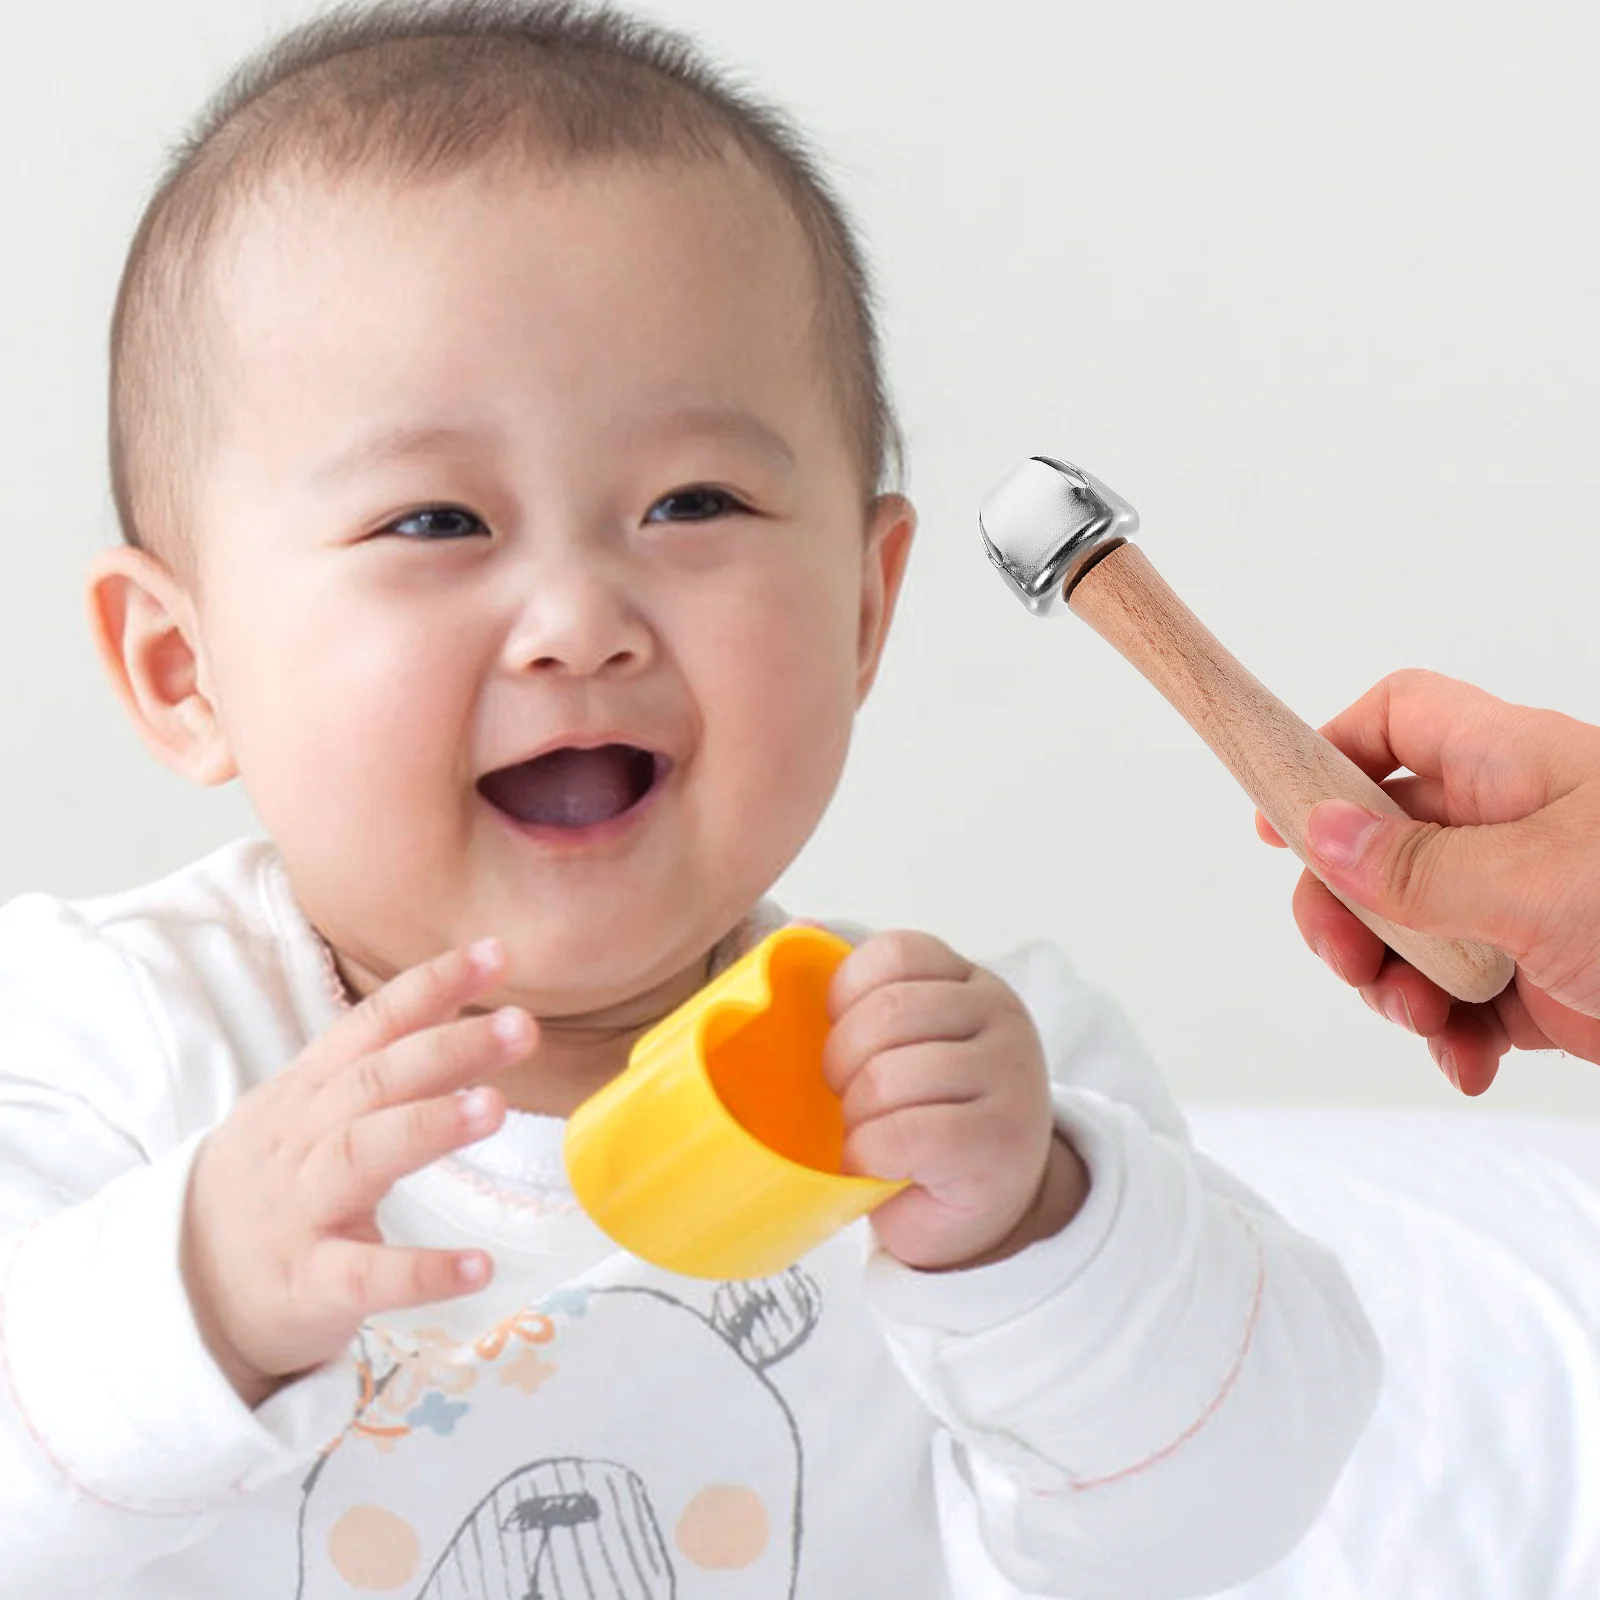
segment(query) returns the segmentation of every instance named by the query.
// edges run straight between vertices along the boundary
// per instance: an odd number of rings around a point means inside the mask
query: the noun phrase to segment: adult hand
[[[1385,818],[1343,801],[1326,801],[1311,812],[1307,839],[1320,872],[1340,893],[1398,924],[1431,933],[1489,943],[1513,956],[1517,975],[1501,996],[1481,1005],[1456,1001],[1379,942],[1310,872],[1303,875],[1293,898],[1294,917],[1308,944],[1378,1012],[1426,1038],[1436,1061],[1459,1090],[1476,1095],[1488,1087],[1506,1050],[1559,1048],[1600,1063],[1600,729],[1554,712],[1511,705],[1465,683],[1414,669],[1388,677],[1320,730],[1418,820]],[[1256,828],[1268,843],[1283,843],[1259,814]]]

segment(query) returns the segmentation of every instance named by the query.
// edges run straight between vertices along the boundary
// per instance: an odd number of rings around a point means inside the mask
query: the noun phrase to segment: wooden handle
[[[1136,545],[1124,544],[1099,561],[1074,587],[1068,604],[1161,692],[1218,756],[1290,848],[1315,873],[1306,843],[1306,822],[1312,808],[1321,801],[1338,797],[1384,814],[1404,816],[1403,808],[1336,748],[1297,717],[1236,660],[1177,597]],[[1351,911],[1397,953],[1456,998],[1480,1003],[1501,992],[1513,974],[1512,960],[1489,946],[1424,934],[1398,926],[1339,896]]]

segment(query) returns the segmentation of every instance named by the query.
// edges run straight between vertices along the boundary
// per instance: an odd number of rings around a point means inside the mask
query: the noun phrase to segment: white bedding
[[[1600,1600],[1600,1123],[1476,1111],[1464,1114],[1312,1109],[1189,1109],[1197,1144],[1256,1188],[1290,1220],[1340,1253],[1385,1346],[1387,1380],[1377,1413],[1323,1517],[1296,1551],[1273,1571],[1227,1593],[1226,1600]],[[991,1575],[975,1550],[956,1490],[951,1492],[949,1519],[956,1560],[972,1600],[1007,1600],[1016,1593]]]

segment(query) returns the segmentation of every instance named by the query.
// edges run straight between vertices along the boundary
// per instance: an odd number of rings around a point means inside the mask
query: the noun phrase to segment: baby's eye
[[[749,510],[744,503],[725,490],[703,486],[695,486],[673,492],[656,502],[647,514],[646,522],[696,522],[709,520],[734,512]]]
[[[388,524],[380,531],[425,541],[442,541],[487,534],[489,530],[476,514],[463,508],[452,506],[437,506],[410,512]]]

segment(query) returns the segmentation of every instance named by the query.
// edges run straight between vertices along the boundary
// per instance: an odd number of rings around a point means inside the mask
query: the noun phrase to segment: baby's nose
[[[557,671],[579,676],[630,671],[647,663],[655,653],[654,634],[626,580],[626,575],[597,560],[574,556],[541,564],[541,570],[530,575],[526,599],[506,640],[505,664],[510,671]]]

